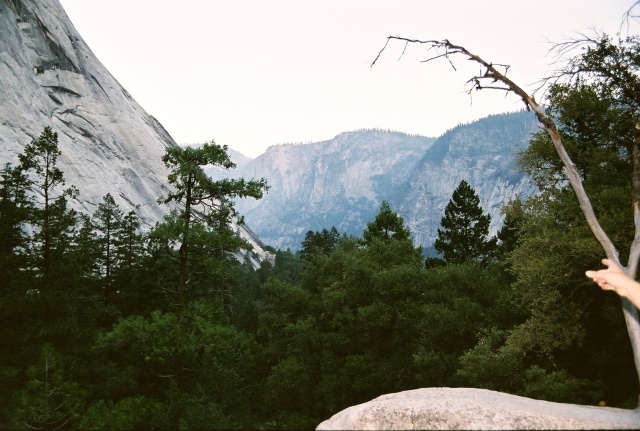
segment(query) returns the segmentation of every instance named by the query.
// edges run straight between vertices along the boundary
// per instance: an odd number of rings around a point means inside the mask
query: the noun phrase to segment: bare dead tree
[[[468,80],[469,88],[468,93],[481,90],[496,90],[515,95],[521,99],[528,111],[533,110],[540,124],[540,128],[548,134],[562,163],[564,172],[576,196],[586,221],[591,231],[602,247],[607,257],[622,266],[628,275],[635,279],[640,255],[640,123],[636,125],[636,143],[632,157],[633,169],[633,202],[635,234],[631,247],[628,265],[622,265],[616,248],[598,221],[590,200],[584,188],[581,176],[566,150],[564,146],[556,123],[545,111],[540,103],[507,76],[509,65],[488,62],[479,56],[470,52],[466,48],[452,43],[448,40],[424,40],[410,39],[398,36],[390,36],[370,66],[374,67],[391,42],[396,41],[404,43],[403,55],[409,45],[414,44],[425,46],[430,56],[422,61],[426,63],[442,59],[447,60],[455,71],[454,57],[462,57],[481,66],[479,73]],[[640,380],[640,322],[637,309],[627,298],[622,298],[622,306],[627,328],[631,342],[637,374]],[[582,72],[595,72],[584,68],[576,68],[577,63],[571,64],[555,78],[574,76]],[[568,45],[558,49],[569,49]],[[635,82],[640,82],[636,76]]]

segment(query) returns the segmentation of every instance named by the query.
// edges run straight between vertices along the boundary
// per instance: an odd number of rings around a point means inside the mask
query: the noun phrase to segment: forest
[[[233,168],[225,147],[211,142],[199,147],[171,147],[164,156],[171,193],[158,197],[168,216],[146,231],[134,212],[124,213],[108,194],[90,215],[73,210],[70,202],[83,192],[67,185],[58,164],[57,133],[47,126],[39,137],[26,144],[17,164],[6,164],[0,171],[0,416],[0,429],[312,429],[338,411],[387,393],[425,387],[478,387],[557,402],[636,408],[640,389],[619,298],[586,279],[584,270],[600,267],[603,250],[589,229],[547,134],[540,131],[519,155],[519,167],[533,179],[541,192],[526,201],[515,200],[504,208],[505,222],[496,238],[488,237],[489,215],[483,214],[477,194],[465,180],[459,184],[446,208],[435,245],[439,257],[425,258],[422,248],[415,247],[401,217],[385,201],[359,237],[344,234],[331,227],[307,234],[298,252],[271,249],[275,258],[256,269],[238,259],[236,251],[249,247],[231,228],[235,197],[259,198],[269,189],[266,180],[212,180],[201,170],[205,164]],[[550,89],[546,111],[552,116],[576,165],[600,220],[624,258],[634,238],[630,204],[638,109],[616,81],[580,80],[557,82]],[[607,64],[612,57],[631,70],[637,70],[640,42],[636,37],[617,42],[605,36],[577,59]]]

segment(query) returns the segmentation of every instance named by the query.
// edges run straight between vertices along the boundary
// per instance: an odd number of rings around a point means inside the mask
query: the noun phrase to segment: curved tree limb
[[[456,45],[445,39],[441,41],[431,40],[424,41],[404,38],[397,36],[389,36],[385,45],[371,65],[374,66],[388,45],[390,40],[398,40],[409,43],[425,44],[436,51],[435,55],[423,61],[428,62],[440,58],[446,58],[451,62],[451,55],[460,55],[478,64],[482,67],[481,73],[468,80],[472,87],[469,91],[487,89],[499,89],[517,95],[523,102],[528,110],[533,110],[541,124],[541,128],[546,131],[552,140],[555,149],[564,167],[564,171],[576,195],[581,209],[592,232],[603,248],[608,258],[620,264],[619,255],[613,244],[599,223],[575,165],[566,151],[556,125],[552,118],[546,114],[542,106],[530,95],[514,82],[506,76],[509,66],[491,63],[472,53],[462,46]],[[502,68],[505,72],[499,71],[498,67]],[[503,86],[495,86],[499,82]]]

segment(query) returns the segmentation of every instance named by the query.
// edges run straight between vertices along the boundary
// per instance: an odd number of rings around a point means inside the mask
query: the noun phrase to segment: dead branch
[[[415,43],[425,45],[432,49],[439,53],[426,61],[429,61],[445,57],[452,63],[452,56],[461,56],[472,62],[478,63],[481,67],[481,72],[468,81],[472,86],[471,90],[496,89],[517,95],[523,102],[527,110],[533,110],[541,124],[541,128],[547,132],[551,139],[557,153],[563,164],[565,173],[576,195],[590,229],[605,251],[607,257],[619,263],[619,258],[617,250],[598,222],[593,208],[584,188],[579,172],[566,151],[556,125],[552,118],[545,113],[543,108],[535,99],[509,78],[505,75],[509,72],[509,67],[501,64],[494,64],[485,60],[479,56],[470,52],[466,48],[452,43],[446,39],[441,41],[431,40],[424,41],[394,36],[389,36],[385,45],[371,64],[373,68],[391,40],[398,40],[407,43]],[[495,86],[494,83],[500,83],[505,86]],[[498,66],[505,71],[498,70]]]

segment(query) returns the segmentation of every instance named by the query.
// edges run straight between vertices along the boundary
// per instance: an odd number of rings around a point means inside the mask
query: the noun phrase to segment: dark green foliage
[[[503,210],[505,214],[503,225],[495,238],[499,241],[496,247],[496,256],[499,261],[504,261],[510,253],[516,249],[519,245],[521,225],[523,217],[523,202],[518,198],[513,201],[505,208]]]
[[[332,254],[319,256],[306,266],[299,286],[272,278],[262,286],[263,297],[259,313],[258,341],[264,348],[269,370],[265,388],[268,406],[277,410],[276,425],[283,428],[310,427],[339,410],[386,393],[426,386],[454,385],[459,355],[476,345],[481,328],[509,326],[517,316],[503,287],[505,278],[499,270],[490,270],[472,262],[465,265],[452,265],[436,270],[425,271],[422,265],[422,256],[409,239],[398,240],[375,239],[365,248],[360,238],[344,238]]]
[[[511,324],[516,314],[503,287],[504,278],[499,270],[491,271],[472,262],[465,266],[452,265],[436,270],[424,271],[421,250],[413,247],[408,230],[383,206],[377,227],[371,222],[369,232],[385,233],[383,226],[395,226],[387,231],[404,232],[400,235],[369,235],[368,240],[344,237],[332,253],[318,253],[305,267],[300,285],[284,282],[274,277],[263,285],[259,311],[258,341],[264,348],[265,360],[269,366],[265,389],[265,399],[269,408],[276,409],[275,426],[285,428],[312,427],[325,418],[345,407],[366,401],[382,394],[429,385],[453,385],[459,356],[476,344],[480,329]],[[392,218],[394,223],[382,223]]]
[[[229,198],[245,194],[257,195],[263,183],[235,181],[207,185],[223,206],[200,209],[192,226],[191,247],[198,257],[190,267],[195,283],[179,317],[167,305],[167,292],[158,288],[163,274],[174,276],[176,267],[166,249],[172,238],[181,238],[181,218],[175,215],[145,238],[139,233],[140,223],[134,212],[124,215],[110,195],[105,196],[94,215],[76,214],[67,208],[67,199],[75,194],[74,189],[64,189],[64,174],[55,166],[58,156],[57,135],[48,128],[25,148],[18,167],[4,166],[0,186],[0,233],[3,239],[0,253],[3,275],[0,290],[0,333],[4,347],[0,354],[0,402],[7,407],[0,412],[0,428],[168,428],[253,428],[257,423],[253,413],[259,387],[255,360],[257,353],[253,337],[235,330],[215,296],[215,286],[225,285],[228,292],[236,288],[240,273],[246,270],[229,254],[243,244],[227,226],[233,211]]]
[[[302,260],[310,261],[316,254],[320,253],[326,255],[330,254],[338,245],[341,237],[336,228],[332,227],[330,230],[324,229],[319,232],[308,231],[301,245],[300,256]]]
[[[442,229],[438,229],[438,236],[434,244],[435,248],[442,256],[446,263],[463,263],[471,260],[475,260],[486,263],[492,259],[496,244],[496,238],[489,238],[490,216],[482,212],[478,195],[466,181],[462,180],[454,192],[451,199],[445,209],[445,214],[441,221]]]
[[[515,201],[508,207],[497,253],[490,252],[486,235],[466,235],[480,240],[461,254],[444,254],[444,260],[429,260],[425,269],[422,250],[413,246],[409,230],[385,201],[361,237],[340,236],[335,228],[308,232],[299,254],[279,250],[257,270],[237,261],[232,252],[245,245],[227,225],[234,212],[230,198],[245,193],[258,196],[264,185],[235,182],[212,183],[200,174],[200,162],[214,160],[229,166],[222,147],[169,151],[166,158],[176,190],[165,200],[181,204],[145,236],[139,233],[140,223],[134,213],[124,214],[107,194],[92,217],[80,215],[50,250],[58,250],[51,262],[57,276],[42,282],[44,267],[26,258],[40,254],[29,233],[38,203],[23,169],[6,166],[0,185],[0,228],[8,243],[0,249],[3,266],[10,272],[0,288],[0,389],[0,428],[123,429],[312,429],[337,411],[384,394],[428,386],[477,386],[553,401],[593,404],[603,398],[611,406],[628,406],[636,391],[629,345],[615,298],[590,284],[582,275],[587,262],[594,266],[599,252],[548,153],[543,137],[538,136],[522,159],[526,168],[535,170],[541,159],[549,162],[536,178],[544,193],[526,202]],[[623,169],[626,158],[623,141],[615,145],[603,138],[601,147],[590,146],[577,125],[571,134],[574,155],[587,163],[583,175],[596,197],[595,202],[619,242],[629,240],[622,211],[610,209],[629,186],[598,171],[601,166]],[[461,185],[458,199],[452,199],[450,218],[484,232],[488,225],[471,188]],[[583,89],[577,97],[572,91],[558,92],[558,101],[569,106],[573,97],[585,98],[611,116],[606,124],[623,130],[625,123]],[[181,263],[185,264],[184,290],[180,293]]]
[[[0,291],[8,291],[20,284],[21,275],[15,268],[25,268],[27,264],[28,235],[25,229],[32,210],[32,203],[29,198],[28,181],[22,170],[7,164],[0,173],[0,274],[4,274],[0,280]]]
[[[168,429],[169,418],[167,409],[164,403],[154,399],[149,399],[143,396],[134,396],[125,398],[117,402],[101,400],[90,406],[86,410],[77,421],[76,429],[91,430],[120,429],[120,430],[133,429]]]
[[[401,240],[410,239],[410,233],[408,229],[404,227],[404,220],[396,212],[392,211],[388,202],[383,200],[379,211],[374,220],[368,223],[363,233],[363,238],[365,243],[369,244],[375,239],[381,239],[389,242],[392,239]]]
[[[153,312],[150,317],[132,316],[119,322],[112,330],[97,339],[96,348],[109,358],[117,358],[118,367],[136,369],[136,376],[128,382],[128,397],[132,399],[143,396],[145,400],[156,400],[162,402],[168,410],[165,414],[170,422],[164,426],[175,429],[180,427],[199,428],[204,426],[216,428],[227,428],[233,425],[227,417],[230,411],[239,410],[249,391],[255,359],[255,348],[250,337],[237,331],[230,326],[219,305],[211,305],[201,302],[191,302],[187,310],[180,316],[174,313]],[[250,409],[244,409],[245,420],[250,420]]]
[[[93,216],[93,224],[97,237],[95,241],[98,249],[98,253],[95,260],[103,283],[102,287],[104,294],[104,304],[108,306],[111,292],[114,282],[114,274],[119,268],[120,257],[118,252],[119,238],[123,228],[121,223],[123,216],[122,212],[118,207],[111,195],[107,194],[99,205]]]
[[[36,429],[67,429],[84,402],[84,392],[77,383],[69,380],[69,376],[65,371],[65,359],[55,351],[51,345],[45,345],[37,362],[29,367],[27,373],[27,381],[25,387],[15,394],[16,403],[12,426],[17,428]]]
[[[520,318],[521,312],[511,304],[511,292],[505,288],[507,280],[504,274],[497,268],[485,268],[478,262],[471,261],[464,264],[453,264],[429,270],[425,285],[426,289],[422,303],[422,316],[419,326],[422,336],[418,353],[414,357],[423,386],[457,386],[460,382],[453,377],[459,366],[459,357],[478,342],[483,332],[495,328],[507,328]]]
[[[501,231],[504,248],[498,256],[507,263],[514,278],[514,299],[527,313],[524,321],[503,332],[492,334],[465,355],[459,375],[470,384],[556,401],[591,403],[603,399],[610,405],[636,407],[638,387],[633,358],[618,298],[602,291],[584,278],[585,269],[598,266],[603,252],[588,228],[562,170],[562,166],[547,135],[540,133],[534,136],[529,146],[520,156],[520,165],[536,182],[543,193],[525,203],[513,202],[506,211],[508,224],[515,228],[510,235]],[[624,262],[631,244],[634,228],[630,210],[633,147],[636,141],[637,95],[632,90],[637,84],[637,77],[620,78],[629,71],[637,70],[638,43],[635,38],[615,44],[605,37],[587,48],[569,66],[586,72],[588,78],[553,86],[550,91],[548,111],[560,127],[560,133],[568,153],[578,168],[601,225],[619,250]],[[499,373],[491,363],[502,363],[509,372]]]
[[[638,75],[640,68],[640,37],[632,36],[622,39],[615,40],[603,34],[586,47],[580,56],[576,57],[569,65],[569,70],[575,73],[575,83],[579,84],[579,80],[590,80],[601,90],[607,92],[609,99],[619,102],[619,106],[625,106],[631,111],[637,112],[640,105],[640,79]]]
[[[419,293],[421,259],[409,241],[374,241],[370,247],[363,249],[358,247],[359,239],[343,239],[337,249],[329,255],[315,260],[306,267],[302,285],[296,286],[273,279],[263,286],[264,298],[259,317],[258,340],[268,348],[265,352],[272,367],[266,383],[267,402],[278,410],[277,424],[281,427],[311,426],[335,410],[402,387],[410,381],[412,364],[411,355],[406,352],[416,335],[411,332],[412,315]]]

